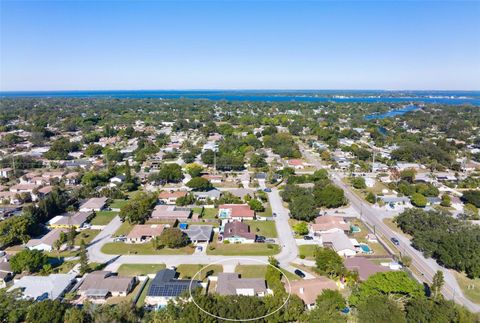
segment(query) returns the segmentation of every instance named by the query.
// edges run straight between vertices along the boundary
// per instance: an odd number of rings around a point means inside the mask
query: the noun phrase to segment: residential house
[[[147,242],[158,236],[160,236],[163,231],[164,227],[163,225],[159,225],[155,224],[151,225],[145,224],[140,225],[135,225],[132,229],[128,234],[126,238],[126,243],[142,243]]]
[[[82,212],[100,211],[105,208],[107,200],[107,198],[105,197],[101,197],[97,198],[91,198],[81,205],[79,209]]]
[[[202,175],[201,177],[208,180],[213,184],[217,184],[222,183],[223,180],[223,176],[222,175],[218,175],[206,174],[207,175]]]
[[[250,231],[250,226],[242,222],[236,221],[232,221],[234,222],[229,222],[225,224],[223,232],[223,239],[232,243],[254,243],[256,238],[256,234],[251,232]]]
[[[390,270],[388,268],[374,263],[367,258],[363,257],[351,257],[353,258],[348,258],[344,260],[344,264],[347,269],[351,271],[357,271],[359,275],[360,280],[363,281],[367,279],[371,276],[379,272],[384,272]]]
[[[191,225],[182,231],[186,233],[192,243],[197,244],[195,243],[210,242],[211,239],[213,234],[213,226],[211,225]]]
[[[31,239],[27,242],[26,247],[30,249],[36,250],[40,250],[49,252],[53,250],[55,242],[59,239],[62,232],[67,232],[67,229],[61,228],[55,228],[57,229],[53,229],[39,239]]]
[[[204,192],[193,192],[193,194],[198,201],[204,202],[209,200],[213,201],[218,199],[220,198],[222,194],[221,191],[220,191],[216,189],[214,189]]]
[[[6,283],[12,279],[14,275],[14,273],[11,268],[10,264],[8,260],[8,257],[4,254],[0,259],[0,288],[4,288],[6,287]]]
[[[72,226],[79,228],[83,226],[93,214],[90,210],[89,212],[77,212],[73,214],[69,214],[56,216],[46,223],[51,228],[68,228]]]
[[[290,287],[291,293],[298,296],[304,303],[307,309],[311,309],[315,307],[316,299],[323,291],[328,289],[333,290],[338,290],[338,287],[334,280],[324,277],[315,278],[306,280],[300,280],[290,281]]]
[[[232,221],[255,220],[255,211],[251,210],[248,204],[223,204],[218,206],[219,210],[218,217],[222,220]]]
[[[110,185],[111,186],[115,186],[120,185],[125,181],[126,177],[125,175],[118,175],[109,179]]]
[[[350,257],[355,256],[357,252],[355,247],[348,237],[343,232],[337,231],[336,232],[326,233],[322,234],[321,237],[324,247],[330,247],[337,252],[340,256],[346,257]]]
[[[157,205],[154,209],[152,213],[152,219],[161,220],[187,220],[191,215],[191,209],[188,208],[178,207],[171,205]]]
[[[60,299],[74,286],[76,274],[52,274],[48,276],[24,276],[20,279],[15,281],[12,287],[8,291],[12,291],[19,288],[22,292],[23,298],[39,301],[47,299],[54,300]]]
[[[159,201],[165,204],[175,204],[178,198],[187,196],[187,192],[185,191],[163,191],[159,193]]]
[[[410,199],[409,198],[404,196],[400,197],[392,195],[385,195],[383,196],[378,196],[378,198],[386,204],[393,208],[397,206],[405,205],[410,203]]]
[[[78,294],[86,297],[90,299],[105,299],[109,296],[118,297],[126,297],[132,290],[137,282],[135,277],[118,276],[109,271],[95,271],[86,275],[86,276],[78,289]]]
[[[0,171],[0,177],[3,178],[8,178],[12,176],[13,174],[13,168],[1,168]]]
[[[341,232],[346,233],[350,233],[350,225],[345,221],[343,217],[337,216],[333,216],[326,215],[315,218],[315,222],[310,225],[310,230],[313,235],[318,236],[324,233]]]
[[[288,166],[293,168],[296,169],[301,169],[305,168],[305,163],[300,159],[289,159],[287,163]]]
[[[147,292],[145,300],[145,304],[150,306],[163,307],[167,305],[170,300],[174,300],[178,297],[183,296],[189,289],[194,290],[201,287],[200,282],[195,280],[187,279],[179,280],[181,279],[176,279],[176,271],[171,269],[165,269],[158,272],[152,282]]]
[[[262,297],[268,294],[272,293],[267,287],[265,279],[259,278],[240,278],[240,275],[237,273],[218,273],[218,277],[216,289],[216,293],[223,296],[232,295],[255,296]]]

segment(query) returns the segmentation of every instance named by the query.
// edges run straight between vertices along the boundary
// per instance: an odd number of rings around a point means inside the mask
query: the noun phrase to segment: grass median
[[[268,256],[278,254],[280,251],[280,246],[276,244],[253,243],[235,244],[211,243],[207,249],[207,254],[210,255],[240,256]]]

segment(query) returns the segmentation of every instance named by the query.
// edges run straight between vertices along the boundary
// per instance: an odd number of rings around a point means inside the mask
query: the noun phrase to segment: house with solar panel
[[[145,304],[149,306],[157,307],[157,308],[166,306],[170,300],[174,301],[179,297],[189,298],[189,289],[191,285],[192,291],[201,287],[200,281],[187,279],[176,279],[177,274],[175,270],[171,269],[163,269],[157,273],[148,290],[145,300]]]

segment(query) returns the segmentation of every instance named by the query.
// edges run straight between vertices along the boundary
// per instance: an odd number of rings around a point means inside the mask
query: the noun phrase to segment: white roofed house
[[[44,299],[57,300],[64,296],[74,285],[76,274],[52,274],[48,276],[25,276],[15,282],[13,286],[8,290],[11,291],[17,289],[21,290],[23,298],[28,299],[32,299],[36,301],[46,300]]]

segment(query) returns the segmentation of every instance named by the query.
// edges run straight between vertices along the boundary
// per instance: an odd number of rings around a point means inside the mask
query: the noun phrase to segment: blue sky
[[[480,90],[480,1],[352,1],[241,1],[193,2],[139,1],[0,1],[0,90],[85,90],[118,89],[451,89]]]

